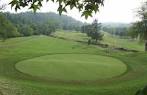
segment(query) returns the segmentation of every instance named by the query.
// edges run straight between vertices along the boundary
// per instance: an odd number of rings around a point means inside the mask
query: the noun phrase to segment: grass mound
[[[49,55],[35,58],[22,61],[17,63],[16,66],[17,69],[22,72],[30,75],[39,77],[47,79],[47,78],[52,80],[73,81],[92,80],[102,79],[109,78],[120,75],[121,74],[125,72],[127,68],[125,64],[124,64],[120,61],[116,59],[109,57],[102,56],[98,55],[84,54],[56,54],[54,55]]]

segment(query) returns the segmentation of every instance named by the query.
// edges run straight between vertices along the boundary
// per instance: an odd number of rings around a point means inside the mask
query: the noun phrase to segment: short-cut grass
[[[92,45],[88,46],[87,43],[82,43],[74,41],[72,40],[82,40],[86,42],[85,35],[84,37],[82,33],[72,32],[74,33],[64,32],[62,36],[67,39],[62,39],[45,36],[37,36],[25,37],[15,38],[9,39],[4,42],[0,42],[0,94],[5,95],[135,95],[136,91],[147,84],[147,53],[142,51],[142,45],[137,44],[137,42],[129,42],[126,38],[127,43],[122,45],[124,46],[122,47],[127,47],[131,49],[136,49],[142,52],[126,52],[111,49],[108,53],[107,48],[103,48],[96,46]],[[30,74],[26,74],[21,72],[15,68],[17,63],[24,61],[33,60],[36,58],[45,57],[45,56],[52,57],[49,55],[53,55],[57,54],[56,56],[62,55],[71,54],[72,57],[74,53],[78,60],[78,56],[79,58],[84,53],[86,58],[83,60],[91,60],[87,58],[92,58],[91,55],[110,57],[121,61],[125,64],[127,65],[127,71],[124,73],[118,76],[110,78],[100,79],[96,81],[86,81],[82,80],[79,82],[72,81],[68,82],[62,81],[56,81],[46,80],[45,77],[41,78],[42,77],[31,76]],[[111,38],[108,38],[107,41],[112,41],[112,42],[107,42],[113,45],[113,39],[109,40]],[[78,67],[74,68],[69,68],[74,70],[78,69]],[[55,33],[57,36],[61,36],[61,34]],[[47,57],[45,60],[49,60]],[[107,37],[103,38],[106,39]],[[93,60],[97,61],[96,59]]]
[[[35,58],[22,61],[16,64],[16,68],[20,71],[22,72],[30,75],[39,77],[53,80],[72,81],[76,81],[89,80],[87,81],[102,79],[111,78],[119,75],[123,73],[127,70],[127,66],[119,60],[111,57],[107,57],[98,55],[84,54],[56,54],[52,55],[49,55]]]

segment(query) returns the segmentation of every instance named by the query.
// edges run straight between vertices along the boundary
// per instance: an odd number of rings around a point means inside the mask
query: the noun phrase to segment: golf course
[[[143,45],[135,41],[131,43],[128,39],[124,39],[128,43],[123,44],[124,40],[118,45],[116,43],[116,47],[120,46],[125,48],[137,50],[139,52],[130,52],[112,49],[111,46],[114,46],[114,42],[122,40],[116,37],[111,37],[106,33],[104,38],[103,43],[109,43],[111,48],[103,48],[97,45],[89,45],[86,43],[77,42],[80,41],[87,41],[86,35],[82,33],[76,32],[61,32],[57,32],[53,35],[56,37],[45,36],[41,35],[39,36],[21,37],[8,39],[4,42],[0,41],[0,95],[135,95],[136,91],[143,87],[147,84],[147,74],[146,76],[147,70],[147,53],[143,52]]]
[[[0,0],[0,95],[147,95],[147,0]]]

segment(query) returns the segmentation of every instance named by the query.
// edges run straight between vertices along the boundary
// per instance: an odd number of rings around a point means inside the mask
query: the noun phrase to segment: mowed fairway
[[[22,61],[17,63],[16,66],[17,69],[22,72],[33,76],[43,77],[47,79],[47,78],[52,80],[73,81],[92,80],[96,80],[100,79],[111,78],[115,76],[117,76],[123,73],[127,70],[127,66],[120,61],[116,59],[109,57],[101,56],[97,55],[85,54],[53,54],[55,55],[50,55],[44,56]]]
[[[4,42],[0,42],[0,94],[5,95],[135,95],[136,91],[141,88],[147,84],[147,53],[142,51],[142,47],[138,45],[139,48],[134,48],[133,45],[138,43],[132,43],[131,49],[133,48],[141,51],[133,53],[134,52],[126,52],[120,51],[107,48],[102,48],[98,46],[91,45],[87,45],[87,43],[83,43],[77,42],[71,38],[84,40],[83,35],[75,32],[74,33],[73,37],[66,35],[72,35],[72,33],[64,35],[66,39],[63,39],[45,36],[38,36],[24,37],[9,39]],[[67,31],[63,34],[68,33]],[[107,52],[108,49],[111,51]],[[130,45],[128,41],[128,46]]]

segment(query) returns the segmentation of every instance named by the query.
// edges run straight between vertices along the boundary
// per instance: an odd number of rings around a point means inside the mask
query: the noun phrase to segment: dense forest
[[[1,16],[0,18],[3,19],[3,23],[6,23],[0,26],[1,27],[11,26],[11,28],[13,27],[13,29],[11,29],[9,30],[14,30],[13,35],[10,36],[5,34],[1,33],[0,34],[2,35],[3,39],[10,38],[10,37],[23,36],[39,35],[41,34],[45,35],[49,35],[53,32],[54,32],[58,29],[69,30],[80,31],[81,27],[83,24],[83,23],[65,15],[61,15],[61,16],[57,14],[53,13],[36,13],[30,12],[27,12],[23,13],[16,13],[18,14],[10,13],[2,13],[0,14]],[[5,31],[10,32],[10,31],[5,30]],[[9,28],[4,28],[7,29]]]
[[[49,35],[57,30],[66,30],[79,31],[83,32],[83,26],[85,31],[85,28],[88,28],[88,26],[93,26],[92,24],[84,23],[83,23],[80,21],[78,21],[71,17],[65,15],[61,15],[61,16],[55,13],[49,12],[51,13],[35,13],[31,12],[17,13],[10,13],[6,12],[8,13],[0,13],[0,19],[2,19],[3,24],[0,25],[0,27],[2,31],[0,31],[1,38],[4,40],[8,38],[15,37],[25,36],[38,35]],[[122,37],[128,37],[129,35],[129,29],[131,25],[132,24],[114,23],[100,23],[99,21],[101,28],[99,29],[109,33],[113,35],[116,35]],[[91,34],[98,37],[99,34],[93,34]],[[93,28],[92,30],[91,29],[89,33],[93,33]],[[86,29],[87,31],[90,29]],[[100,38],[101,40],[101,37]]]

